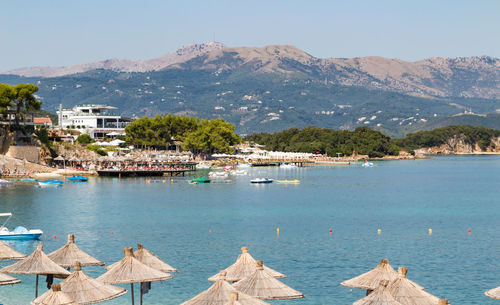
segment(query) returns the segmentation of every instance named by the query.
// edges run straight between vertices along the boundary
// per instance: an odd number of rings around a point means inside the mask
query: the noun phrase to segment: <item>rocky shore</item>
[[[484,149],[480,147],[480,146],[477,142],[473,144],[467,143],[465,136],[455,136],[452,138],[448,139],[447,143],[438,146],[416,149],[415,153],[419,155],[455,155],[478,154],[500,154],[500,136],[492,140],[492,144]]]

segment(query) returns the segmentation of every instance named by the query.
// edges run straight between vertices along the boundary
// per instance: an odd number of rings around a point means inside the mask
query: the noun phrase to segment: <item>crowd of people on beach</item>
[[[30,172],[25,171],[24,169],[20,169],[14,168],[16,169],[1,168],[0,171],[0,176],[30,176],[34,175]]]

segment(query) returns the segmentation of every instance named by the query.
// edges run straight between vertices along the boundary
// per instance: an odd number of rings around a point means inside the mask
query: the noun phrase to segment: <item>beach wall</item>
[[[14,158],[22,160],[25,159],[30,162],[39,164],[41,160],[40,159],[40,148],[35,146],[10,146],[6,155]]]

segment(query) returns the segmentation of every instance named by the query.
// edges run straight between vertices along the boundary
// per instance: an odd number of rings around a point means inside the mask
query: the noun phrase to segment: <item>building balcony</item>
[[[129,125],[129,122],[117,122],[119,123],[112,122],[108,122],[110,123],[101,124],[97,124],[97,128],[118,128],[122,129]]]

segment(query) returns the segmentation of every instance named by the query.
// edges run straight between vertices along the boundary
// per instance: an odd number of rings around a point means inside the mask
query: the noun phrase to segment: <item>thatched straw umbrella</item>
[[[256,269],[253,274],[233,284],[233,287],[237,290],[257,298],[264,299],[291,299],[304,298],[304,295],[300,291],[295,290],[276,279],[263,268],[263,262],[259,259],[256,263]]]
[[[373,290],[377,288],[382,280],[386,280],[390,282],[396,279],[398,275],[396,271],[392,268],[387,259],[382,259],[380,264],[377,267],[370,271],[360,275],[352,279],[342,282],[341,285],[352,288],[367,289],[367,295]]]
[[[399,302],[406,305],[437,305],[439,300],[440,299],[425,291],[421,286],[413,282],[406,278],[408,268],[400,267],[398,270],[398,277],[394,281],[389,284],[388,289],[389,293]]]
[[[71,273],[64,269],[52,261],[43,251],[43,247],[40,243],[37,248],[31,255],[20,261],[12,265],[2,268],[0,272],[16,274],[36,274],[36,284],[35,297],[39,296],[38,295],[38,281],[39,275],[50,275],[67,276]]]
[[[131,247],[125,247],[124,249],[125,257],[116,265],[104,274],[96,279],[107,284],[122,284],[131,283],[131,288],[132,304],[134,304],[134,296],[133,283],[137,283],[158,281],[162,281],[168,279],[173,278],[173,275],[156,270],[144,264],[134,257]],[[142,288],[141,290],[141,305],[142,303]]]
[[[26,255],[22,253],[17,251],[9,246],[5,243],[1,241],[0,242],[0,260],[17,260],[22,259],[26,257]]]
[[[52,253],[48,254],[48,257],[53,261],[59,265],[65,268],[69,268],[74,265],[74,262],[77,261],[84,267],[89,266],[103,266],[104,263],[86,253],[77,246],[74,241],[75,237],[73,234],[69,234],[67,244]]]
[[[49,290],[48,294],[45,298],[41,303],[34,303],[36,300],[33,301],[29,304],[34,305],[79,305],[79,304],[72,300],[70,296],[69,296],[61,290],[61,285],[59,284],[52,284],[51,289],[52,290]]]
[[[4,242],[0,241],[0,260],[17,260],[22,259],[26,257],[27,256],[22,253],[17,251],[10,247],[6,244]],[[9,285],[16,284],[21,282],[21,280],[15,278],[5,274],[1,273],[0,274],[0,285]]]
[[[0,274],[0,285],[11,285],[16,284],[21,282],[21,280],[15,278],[5,274],[1,273]]]
[[[174,272],[178,272],[178,270],[166,263],[148,249],[144,248],[142,244],[138,243],[138,249],[133,253],[136,259],[140,260],[144,264],[154,269],[167,273]],[[120,262],[118,262],[106,267],[108,271]]]
[[[244,293],[239,292],[227,282],[226,283],[225,277],[227,273],[224,269],[219,274],[218,279],[211,287],[189,300],[180,305],[227,305],[231,302],[232,294],[237,293],[237,299],[235,304],[248,305],[270,305],[263,301],[256,298],[250,296]]]
[[[226,281],[235,282],[240,280],[246,277],[255,272],[256,268],[256,261],[248,252],[248,247],[242,247],[241,250],[242,252],[234,264],[225,269],[227,272]],[[285,275],[265,266],[264,267],[267,273],[276,278],[285,278]],[[218,278],[218,274],[213,276],[208,279],[210,281],[216,281]]]
[[[485,295],[491,298],[496,299],[500,299],[500,287],[499,287],[492,289],[485,292]]]
[[[103,283],[86,275],[81,269],[81,264],[78,262],[74,262],[74,272],[61,283],[61,290],[69,296],[80,305],[92,304],[102,302],[113,299],[126,294],[127,290],[121,287],[109,285]],[[45,299],[50,295],[50,290],[34,300],[31,304],[36,305],[42,304]]]
[[[378,288],[377,288],[371,293],[367,296],[353,303],[353,305],[403,305],[403,303],[398,302],[389,292],[387,287],[389,282],[386,280],[381,280]]]
[[[242,293],[235,291],[234,291],[230,293],[230,299],[227,305],[242,305],[245,304],[240,301],[240,296]],[[258,298],[257,300],[259,300]]]

